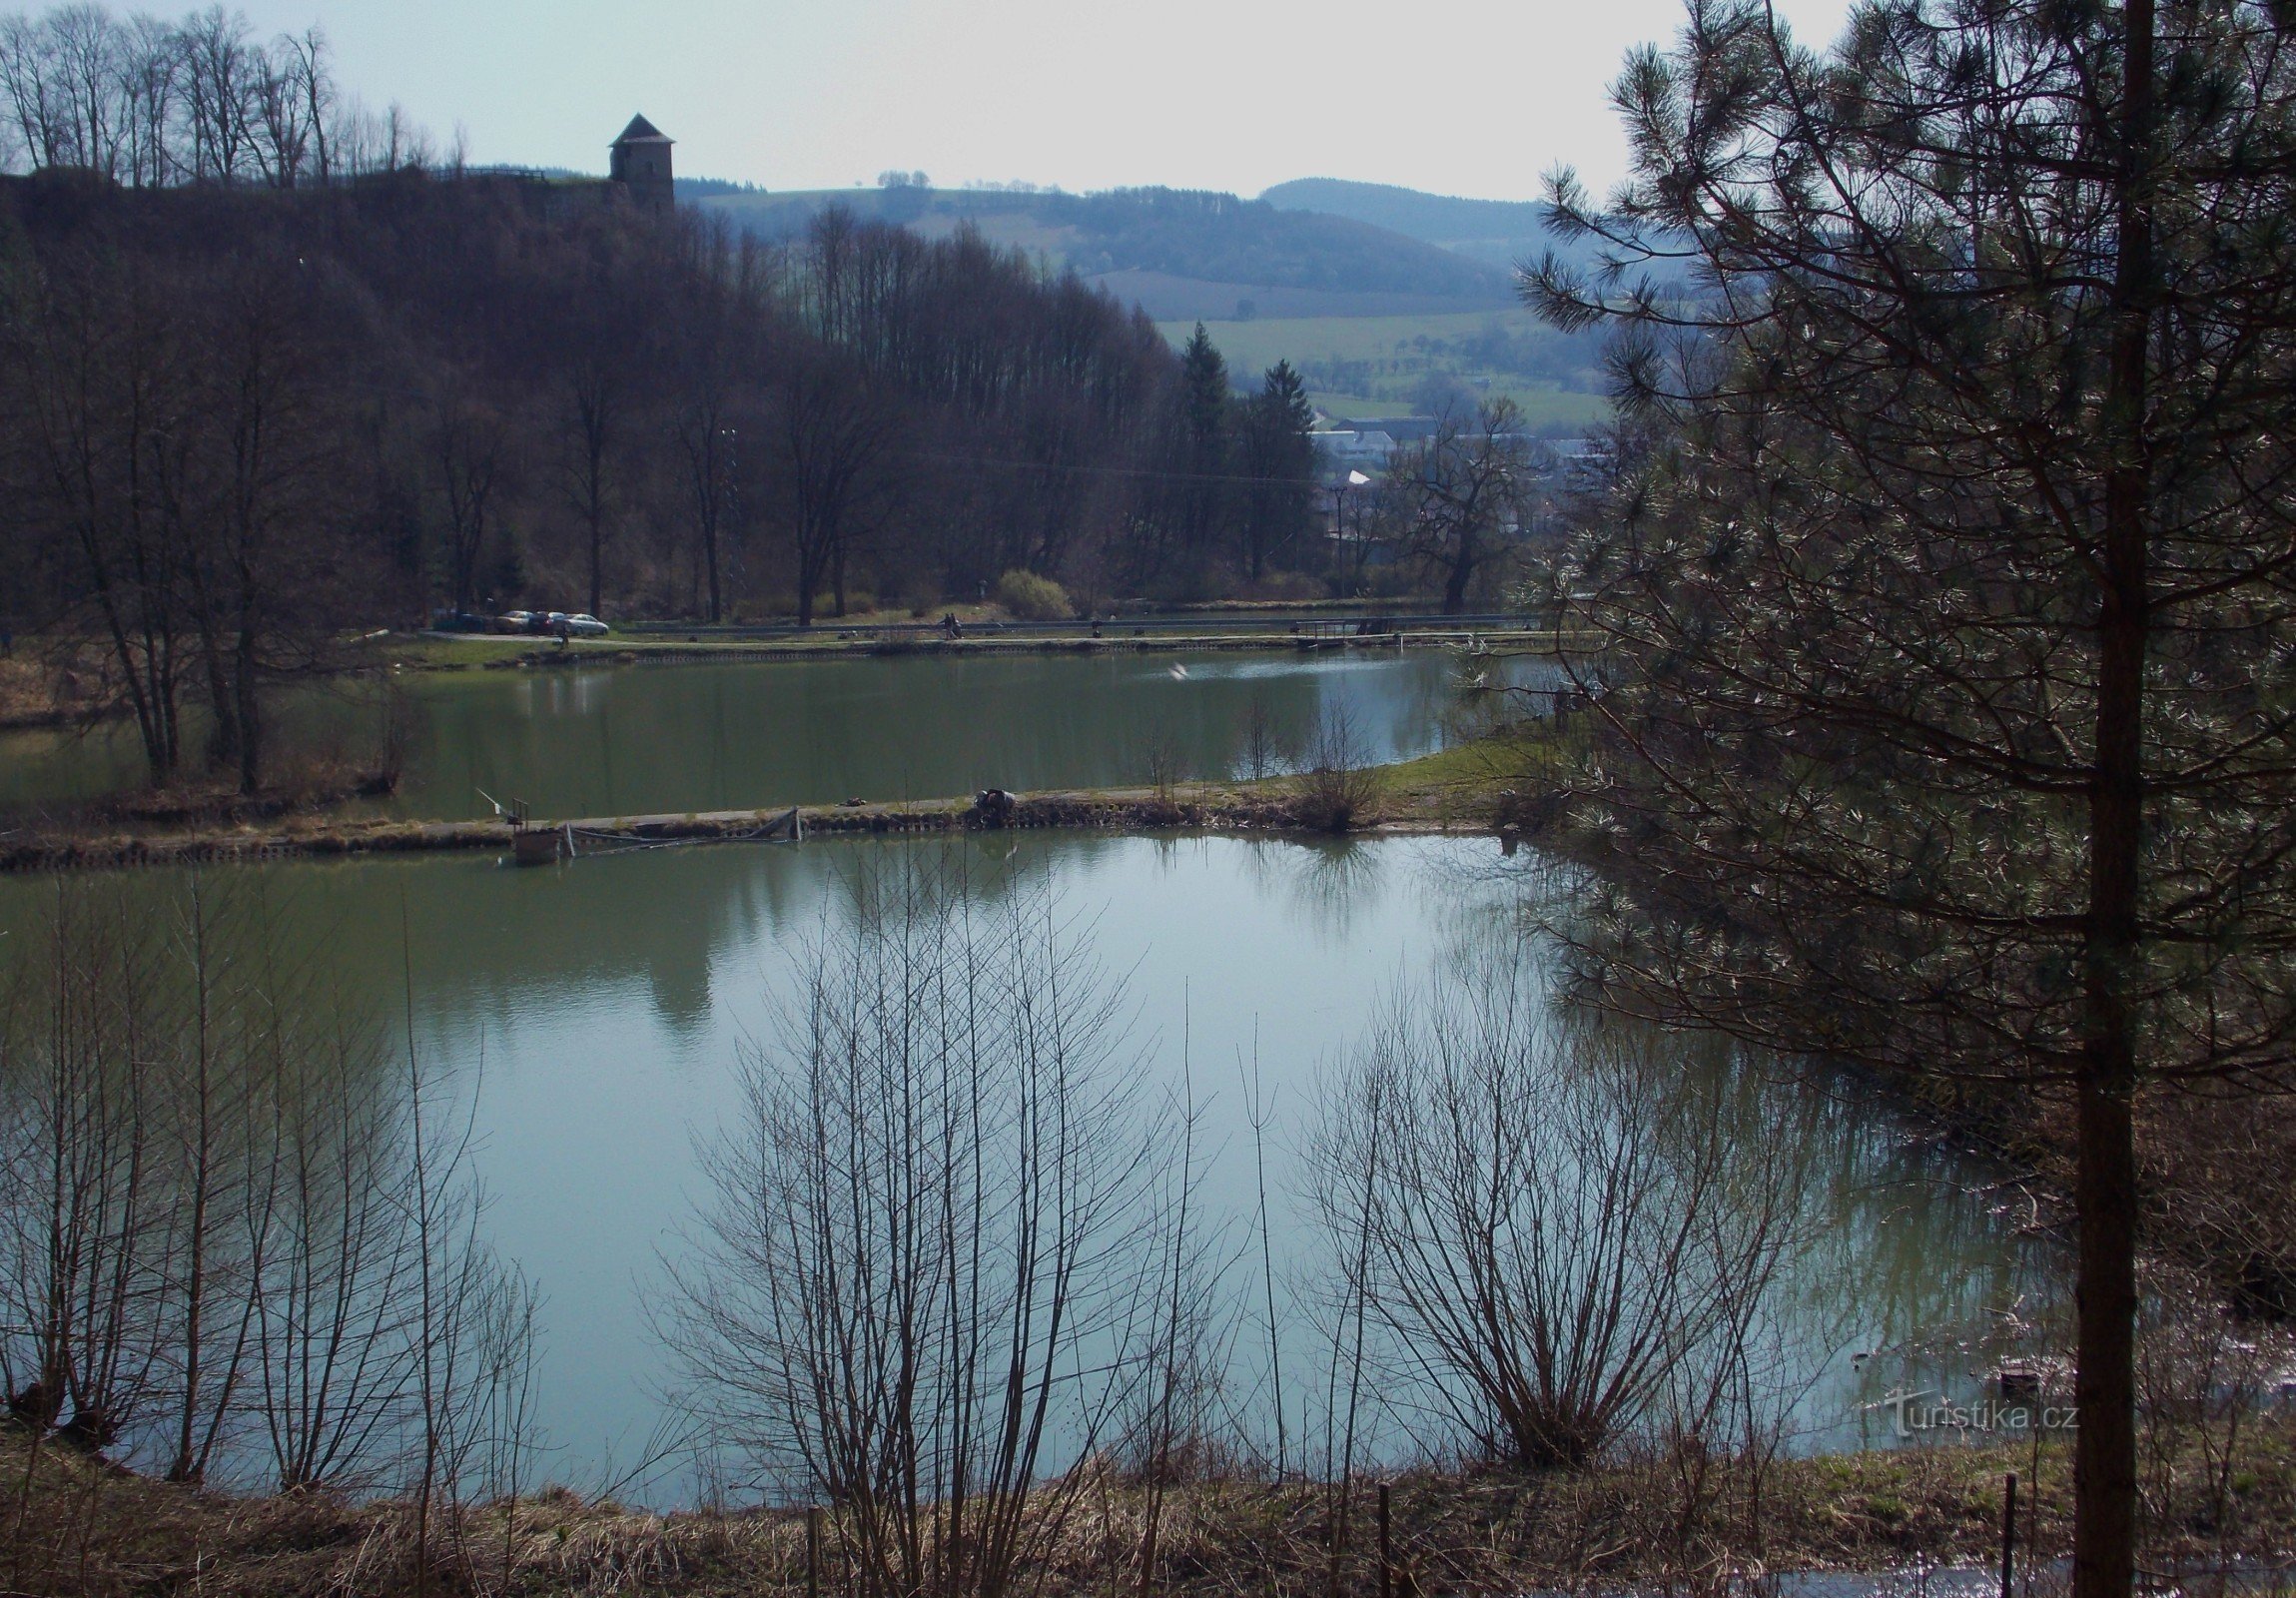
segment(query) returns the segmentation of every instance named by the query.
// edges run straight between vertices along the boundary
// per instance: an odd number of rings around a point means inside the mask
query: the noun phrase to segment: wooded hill
[[[1485,200],[1436,195],[1404,187],[1325,178],[1309,178],[1282,183],[1263,191],[1258,200],[1284,213],[1322,213],[1416,240],[1503,271],[1536,259],[1546,249],[1579,249],[1557,238],[1547,225],[1544,204]]]
[[[969,224],[987,238],[1081,273],[1159,320],[1239,315],[1269,316],[1387,315],[1500,308],[1515,303],[1506,265],[1471,258],[1365,221],[1212,192],[1149,188],[1093,194],[933,189],[906,184],[867,190],[782,193],[743,192],[705,181],[681,185],[681,200],[726,218],[756,239],[776,241],[800,236],[815,218],[835,206],[937,238]]]

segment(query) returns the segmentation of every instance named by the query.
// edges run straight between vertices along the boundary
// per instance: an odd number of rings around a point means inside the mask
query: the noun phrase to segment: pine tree
[[[1262,387],[1244,408],[1242,434],[1246,488],[1241,530],[1240,564],[1246,576],[1255,582],[1264,575],[1270,559],[1309,530],[1313,507],[1314,444],[1309,436],[1313,418],[1302,381],[1286,361],[1280,360],[1263,375]]]
[[[1225,362],[1199,321],[1182,351],[1179,396],[1184,479],[1179,491],[1181,549],[1190,566],[1198,565],[1215,541],[1228,505],[1229,435],[1233,405]]]
[[[1615,91],[1637,156],[1634,180],[1598,209],[1566,174],[1554,187],[1559,222],[1611,257],[1591,274],[1548,259],[1528,286],[1547,316],[1568,329],[1616,318],[1619,394],[1654,445],[1583,532],[1554,589],[1572,626],[1603,638],[1598,746],[1566,808],[1573,836],[1611,882],[1589,935],[1616,996],[1777,1045],[2071,1101],[2077,1242],[2076,1598],[2123,1598],[2134,1582],[2137,1103],[2159,1084],[2286,1084],[2296,1044],[2296,70],[2276,11],[2236,0],[2062,6],[2051,0],[1875,0],[1826,56],[1797,47],[1760,0],[1696,0],[1679,46],[1634,56]]]

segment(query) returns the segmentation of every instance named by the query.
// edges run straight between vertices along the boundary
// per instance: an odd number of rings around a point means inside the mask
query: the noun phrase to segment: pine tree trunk
[[[2135,1173],[2130,1099],[2126,1089],[2088,1069],[2078,1087],[2078,1150],[2074,1197],[2078,1210],[2077,1299],[2074,1598],[2126,1598],[2133,1588],[2135,1531],[2134,1340],[2136,1297],[2134,1260]]]
[[[2138,1204],[2132,1103],[2138,1079],[2137,1017],[2128,997],[2138,968],[2143,781],[2143,695],[2149,619],[2149,467],[2146,420],[2153,268],[2148,186],[2153,74],[2153,0],[2128,0],[2114,296],[2115,325],[2104,419],[2114,453],[2106,473],[2094,761],[2089,803],[2089,892],[2084,969],[2087,1033],[2077,1088],[2076,1206],[2078,1210],[2074,1598],[2126,1598],[2134,1585],[2136,1485],[2134,1346],[2137,1303],[2134,1254]]]

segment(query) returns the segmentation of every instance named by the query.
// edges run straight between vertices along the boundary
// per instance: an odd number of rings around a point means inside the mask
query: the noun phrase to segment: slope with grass
[[[1314,403],[1336,416],[1351,418],[1431,413],[1446,397],[1460,401],[1505,395],[1515,399],[1532,428],[1576,430],[1596,424],[1609,412],[1594,341],[1560,334],[1523,309],[1513,308],[1487,312],[1405,316],[1261,317],[1204,322],[1237,383],[1246,385],[1281,358],[1302,374]],[[1191,334],[1192,321],[1158,324],[1176,348]]]
[[[1278,184],[1262,192],[1259,198],[1279,210],[1313,212],[1347,218],[1409,237],[1495,267],[1511,269],[1551,248],[1570,255],[1585,247],[1558,238],[1547,226],[1544,205],[1525,201],[1497,201],[1444,196],[1403,187],[1326,178],[1306,178]]]
[[[1083,195],[897,187],[874,190],[779,193],[695,193],[689,203],[763,240],[800,238],[819,215],[835,207],[939,237],[970,226],[985,238],[1108,283],[1112,291],[1162,316],[1232,315],[1239,301],[1257,300],[1295,315],[1503,307],[1512,291],[1505,270],[1354,219],[1281,208],[1227,194],[1152,188]]]

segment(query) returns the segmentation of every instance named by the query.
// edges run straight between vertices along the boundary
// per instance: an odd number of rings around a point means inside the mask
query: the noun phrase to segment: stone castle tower
[[[633,118],[610,148],[609,180],[624,187],[631,201],[646,212],[667,215],[674,207],[671,149],[674,144],[640,114]]]

